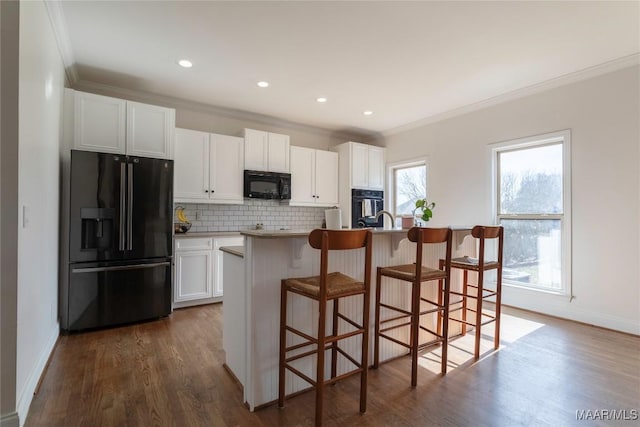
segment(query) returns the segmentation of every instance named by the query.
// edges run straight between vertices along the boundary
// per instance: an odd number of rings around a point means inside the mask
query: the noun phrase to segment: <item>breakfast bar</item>
[[[310,247],[307,241],[309,230],[253,230],[240,233],[245,236],[244,251],[223,249],[225,294],[223,312],[224,333],[223,346],[226,353],[226,365],[243,386],[244,400],[252,410],[274,402],[278,395],[279,313],[281,278],[315,276],[320,270],[319,251]],[[406,239],[407,229],[374,229],[372,268],[372,304],[375,297],[375,269],[380,266],[415,262],[415,245]],[[317,330],[317,307],[310,299],[293,297],[289,303],[287,316],[310,335],[315,335]],[[331,251],[329,261],[329,271],[340,271],[357,279],[365,277],[362,269],[364,252],[356,251]],[[474,239],[464,239],[471,232],[469,227],[454,228],[453,241],[453,256],[476,255]],[[410,303],[410,287],[389,286],[384,288],[383,299],[401,305]],[[340,311],[350,317],[360,318],[362,310],[362,298],[349,297],[341,307]],[[406,354],[406,349],[383,339],[380,350],[381,361]],[[439,259],[444,256],[444,248],[433,248],[428,245],[423,253],[425,266],[437,268]],[[309,384],[287,372],[286,395],[308,388]],[[357,359],[359,355],[359,337],[345,342],[345,350]],[[301,362],[299,370],[314,378],[313,361]],[[338,374],[350,369],[347,363],[338,363]],[[373,336],[373,310],[371,310],[370,336]],[[399,329],[398,339],[406,339],[404,329]],[[371,361],[373,352],[373,338],[369,349]],[[457,277],[452,276],[452,286],[456,286]],[[289,335],[288,340],[297,339]]]

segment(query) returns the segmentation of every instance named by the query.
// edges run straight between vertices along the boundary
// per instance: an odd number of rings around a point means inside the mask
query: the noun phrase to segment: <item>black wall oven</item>
[[[383,216],[376,218],[377,213],[384,209],[384,204],[383,191],[375,190],[352,189],[352,221],[351,226],[352,228],[375,227],[384,227],[384,220]]]
[[[248,198],[271,199],[287,200],[291,199],[291,174],[248,170],[244,170],[244,197]]]

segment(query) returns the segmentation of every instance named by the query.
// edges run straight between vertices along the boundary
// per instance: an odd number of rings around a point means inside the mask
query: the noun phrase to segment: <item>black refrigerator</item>
[[[62,330],[68,332],[117,325],[165,316],[171,313],[173,196],[173,161],[85,151],[71,150],[69,194],[68,254],[67,279],[62,282],[60,311]]]

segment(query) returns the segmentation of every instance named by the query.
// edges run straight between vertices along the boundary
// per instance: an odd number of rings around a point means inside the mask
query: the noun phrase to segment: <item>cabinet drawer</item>
[[[182,238],[175,238],[175,250],[178,251],[201,250],[213,249],[213,243],[212,238],[190,238],[184,237]]]

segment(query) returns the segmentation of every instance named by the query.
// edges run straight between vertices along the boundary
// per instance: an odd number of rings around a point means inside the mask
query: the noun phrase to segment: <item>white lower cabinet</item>
[[[219,237],[175,237],[175,274],[173,298],[173,307],[178,308],[221,301],[223,293],[223,277],[222,254],[219,248],[223,246],[242,246],[244,238],[241,236],[223,236]]]

